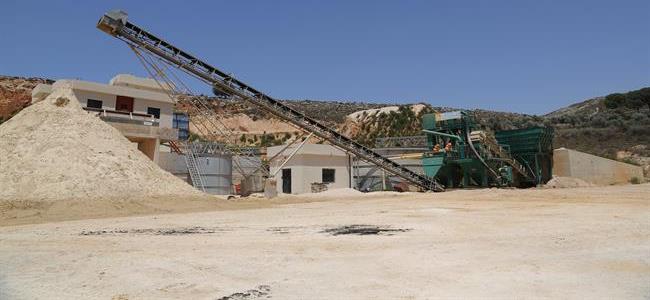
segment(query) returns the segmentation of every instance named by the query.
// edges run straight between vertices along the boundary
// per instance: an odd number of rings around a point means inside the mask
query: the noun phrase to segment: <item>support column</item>
[[[160,143],[160,139],[156,138],[154,139],[144,139],[138,142],[138,149],[142,152],[148,157],[155,163],[158,164],[159,150]]]

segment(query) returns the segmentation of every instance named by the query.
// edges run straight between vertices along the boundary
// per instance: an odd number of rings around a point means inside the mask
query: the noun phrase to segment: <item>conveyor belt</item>
[[[101,30],[130,44],[147,51],[154,55],[213,86],[220,91],[240,98],[257,107],[320,137],[332,144],[347,151],[360,158],[376,165],[387,171],[400,177],[424,190],[444,191],[444,188],[433,179],[426,176],[412,171],[390,160],[313,119],[285,105],[218,69],[163,40],[135,25],[127,21],[127,13],[116,11],[105,14],[99,21],[97,27]]]

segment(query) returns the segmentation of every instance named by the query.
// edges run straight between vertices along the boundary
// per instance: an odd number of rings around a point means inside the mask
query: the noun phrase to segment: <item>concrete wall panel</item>
[[[620,184],[629,183],[631,178],[636,177],[640,179],[644,177],[641,167],[593,155],[586,153],[568,149],[561,148],[554,150],[553,157],[553,175],[558,176],[579,178],[592,183],[600,185]]]

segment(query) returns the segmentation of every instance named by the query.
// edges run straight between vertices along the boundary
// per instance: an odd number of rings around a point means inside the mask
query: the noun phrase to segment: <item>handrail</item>
[[[83,107],[84,110],[91,111],[99,112],[103,113],[104,116],[106,116],[106,113],[116,114],[125,115],[129,115],[131,119],[135,116],[140,117],[146,117],[151,119],[154,120],[156,119],[154,115],[150,114],[146,114],[134,112],[130,112],[114,110],[101,109],[88,107]]]
[[[462,141],[462,139],[460,136],[449,134],[444,133],[430,130],[424,130],[423,128],[422,132],[425,132],[430,134],[442,136],[451,138],[455,139],[459,141]]]

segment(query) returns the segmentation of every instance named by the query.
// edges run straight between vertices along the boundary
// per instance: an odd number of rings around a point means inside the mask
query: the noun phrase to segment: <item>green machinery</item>
[[[429,114],[423,116],[423,125],[427,138],[427,145],[430,150],[424,153],[422,157],[425,174],[436,179],[448,187],[473,187],[505,186],[528,187],[544,183],[550,179],[552,163],[552,140],[553,132],[552,128],[542,127],[534,127],[523,129],[496,132],[493,136],[490,132],[478,130],[478,126],[470,116],[460,110],[452,112]]]

